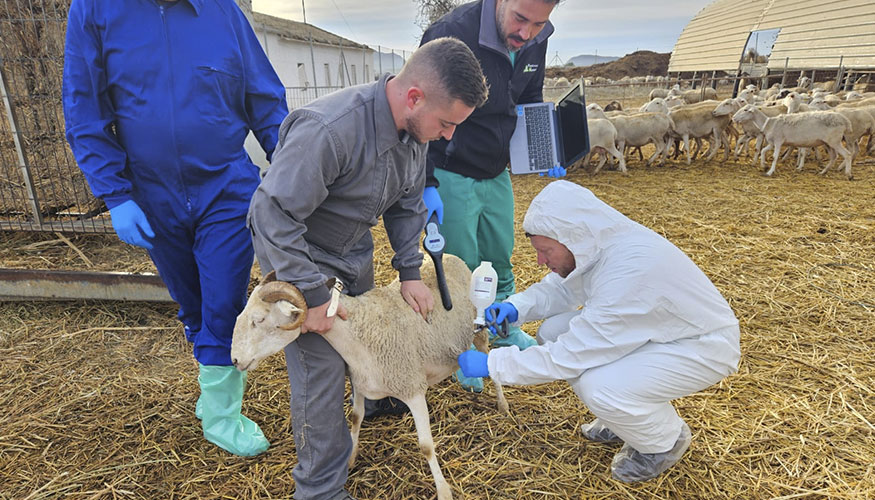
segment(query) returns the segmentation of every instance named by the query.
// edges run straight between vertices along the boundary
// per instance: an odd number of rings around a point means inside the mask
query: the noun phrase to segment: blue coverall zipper
[[[174,108],[170,105],[170,130],[171,140],[175,151],[174,160],[186,209],[190,213],[192,209],[191,201],[188,195],[181,167],[178,162],[179,158],[179,153],[176,141]],[[175,83],[173,79],[173,67],[171,57],[172,51],[171,51],[166,18],[165,13],[165,6],[159,5],[160,14],[161,16],[166,49],[167,49],[167,60],[169,69],[171,102],[175,102]]]

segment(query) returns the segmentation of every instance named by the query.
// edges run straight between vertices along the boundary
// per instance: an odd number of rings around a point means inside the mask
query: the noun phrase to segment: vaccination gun
[[[448,311],[452,309],[452,302],[448,288],[446,283],[446,279],[442,263],[443,252],[445,247],[445,240],[441,233],[436,213],[432,213],[425,227],[425,235],[423,243],[424,248],[431,258],[434,264],[439,289],[441,298],[444,308]]]

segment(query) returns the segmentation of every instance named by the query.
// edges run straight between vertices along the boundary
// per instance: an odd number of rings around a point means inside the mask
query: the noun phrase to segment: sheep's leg
[[[761,170],[765,170],[765,161],[766,153],[775,146],[772,145],[774,144],[769,143],[764,147],[763,147],[759,154],[760,158],[760,168]]]
[[[597,165],[591,174],[593,176],[597,174],[601,169],[603,167],[607,160],[607,156],[605,155],[600,151],[599,154],[599,161]]]
[[[619,163],[619,168],[620,172],[626,174],[627,172],[625,159],[619,150],[615,149],[614,151],[608,151]]]
[[[766,172],[765,176],[771,176],[775,172],[777,163],[780,155],[780,151],[783,144],[782,142],[776,142],[774,145],[774,149],[775,153],[773,155],[773,161],[770,169]],[[787,149],[792,149],[791,147]]]
[[[800,172],[803,170],[806,157],[807,157],[807,148],[799,148],[797,151],[798,161],[796,170]]]
[[[701,138],[697,137],[695,138],[694,139],[695,145],[695,149],[692,154],[692,159],[696,159],[698,156],[702,148],[702,143]]]
[[[684,134],[683,139],[684,147],[684,151],[686,155],[686,161],[687,165],[691,165],[691,157],[689,140],[689,136],[688,134]]]
[[[853,176],[851,170],[852,157],[849,150],[844,147],[840,140],[838,142],[828,145],[836,152],[842,156],[845,167],[845,174],[848,180],[853,180]],[[825,169],[819,173],[822,175],[826,173],[827,169]]]
[[[488,336],[482,328],[474,337],[473,344],[478,351],[488,354],[489,350],[489,343]],[[493,380],[493,385],[495,386],[497,399],[497,405],[500,412],[506,415],[509,411],[509,406],[503,392],[501,384]]]
[[[758,135],[755,144],[754,148],[755,148],[754,154],[751,161],[751,165],[755,167],[757,157],[759,156],[764,146],[764,135]]]
[[[737,161],[742,150],[746,145],[749,153],[749,145],[750,137],[746,133],[736,141],[736,145],[733,151],[733,161]]]
[[[721,139],[722,135],[722,132],[715,128],[712,132],[712,136],[709,140],[709,150],[705,161],[709,161],[715,158],[718,151],[722,143]]]
[[[353,466],[357,455],[359,440],[359,434],[364,415],[364,396],[353,388],[353,405],[351,417],[352,417],[352,424],[350,433],[352,441],[352,451],[348,463],[350,470]]]
[[[429,467],[433,475],[437,491],[437,496],[438,500],[451,500],[453,497],[451,488],[445,479],[443,475],[437,460],[434,448],[434,442],[430,428],[429,415],[425,394],[421,393],[402,400],[409,408],[414,419],[420,449],[426,457]]]
[[[829,161],[826,166],[823,170],[823,172],[827,172],[833,165],[834,164],[837,157],[835,150],[830,146],[828,147],[829,157]]]

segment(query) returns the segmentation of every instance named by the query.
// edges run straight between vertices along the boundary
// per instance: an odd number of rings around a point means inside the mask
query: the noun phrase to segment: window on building
[[[338,79],[339,85],[339,86],[344,87],[346,86],[346,80],[345,69],[342,61],[339,65],[338,73],[339,75]]]
[[[307,76],[306,68],[304,63],[298,63],[297,65],[299,86],[306,88],[310,86]]]
[[[331,86],[331,84],[330,65],[326,63],[324,66],[325,85],[327,86]]]
[[[352,64],[354,65],[351,65],[351,82],[352,86],[357,84],[357,80],[356,65]]]
[[[363,79],[365,82],[371,79],[370,68],[369,70],[369,65],[365,64],[364,69],[364,74]]]

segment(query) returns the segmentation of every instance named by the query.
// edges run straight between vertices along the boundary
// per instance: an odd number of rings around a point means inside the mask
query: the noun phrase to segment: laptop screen
[[[558,115],[562,132],[561,136],[562,165],[567,168],[582,158],[589,152],[590,148],[586,114],[586,105],[582,80],[578,80],[577,84],[560,100],[557,106]]]

